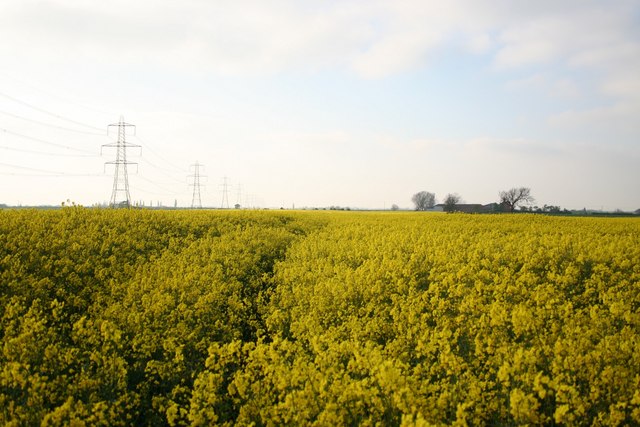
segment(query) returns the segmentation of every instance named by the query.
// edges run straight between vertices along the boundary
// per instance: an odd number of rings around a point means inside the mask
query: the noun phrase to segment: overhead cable
[[[157,157],[168,165],[175,169],[181,173],[185,173],[185,169],[181,167],[175,165],[172,161],[168,160],[152,149],[148,143],[137,135],[133,136],[138,139],[144,146],[146,148],[150,151]]]
[[[102,136],[106,136],[106,131],[102,131],[101,133],[69,128],[44,122],[37,120],[28,118],[4,111],[0,111],[0,115],[1,114],[8,116],[21,120],[29,122],[56,129],[78,133],[90,135]]]
[[[32,109],[51,116],[64,121],[88,128],[99,131],[103,131],[103,129],[90,125],[71,119],[62,116],[42,108],[26,102],[16,98],[10,95],[0,92],[0,96],[28,107]]]
[[[37,138],[32,137],[22,134],[8,130],[9,129],[0,128],[0,131],[5,133],[36,142],[57,147],[62,148],[69,150],[74,151],[91,154],[95,154],[93,152],[86,150],[80,149],[65,145],[52,142]]]
[[[16,169],[25,170],[35,172],[42,174],[47,174],[45,175],[28,175],[31,176],[48,176],[52,177],[57,176],[105,176],[102,174],[69,174],[69,173],[53,171],[27,167],[16,165],[4,163],[0,163],[0,166],[8,167]],[[2,175],[18,175],[11,173],[3,172]]]
[[[42,155],[50,156],[71,157],[101,157],[97,154],[73,154],[55,153],[45,152],[33,150],[23,149],[5,146],[0,146],[0,149],[11,151]]]
[[[78,106],[86,110],[106,115],[113,116],[113,113],[104,111],[69,99],[59,95],[35,86],[22,80],[10,75],[0,71],[0,76],[2,76],[32,90],[42,93],[50,97],[59,99],[66,103]]]

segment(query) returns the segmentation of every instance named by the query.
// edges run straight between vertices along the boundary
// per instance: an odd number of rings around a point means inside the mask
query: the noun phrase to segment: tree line
[[[499,200],[498,207],[500,211],[514,212],[516,208],[530,205],[535,202],[535,198],[531,194],[531,189],[527,187],[515,187],[508,190],[499,192]],[[412,201],[417,211],[423,211],[433,209],[436,204],[436,197],[434,193],[426,191],[420,191],[412,196]],[[444,212],[456,212],[461,202],[461,196],[456,193],[447,193],[442,204]]]

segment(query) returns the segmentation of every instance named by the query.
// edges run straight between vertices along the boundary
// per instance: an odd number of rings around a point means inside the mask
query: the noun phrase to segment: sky
[[[640,200],[640,1],[409,0],[227,0],[1,0],[0,17],[0,203],[11,205],[59,205],[66,200],[88,206],[111,201],[116,150],[117,128],[108,126],[121,120],[134,125],[126,137],[131,203],[187,207],[193,204],[195,164],[199,164],[201,204],[206,207],[225,207],[225,189],[229,206],[302,208],[337,206],[368,209],[412,208],[411,196],[420,191],[432,191],[441,202],[448,193],[458,193],[466,204],[497,202],[500,190],[529,186],[538,206],[552,205],[570,209],[637,210]]]

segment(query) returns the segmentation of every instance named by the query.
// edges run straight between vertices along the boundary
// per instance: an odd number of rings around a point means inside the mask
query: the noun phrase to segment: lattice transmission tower
[[[228,187],[227,178],[226,175],[223,179],[223,185],[222,183],[223,191],[221,207],[223,209],[229,209],[228,191]]]
[[[191,205],[191,208],[202,208],[201,196],[201,192],[200,188],[201,184],[200,178],[206,178],[200,174],[200,168],[205,165],[199,164],[196,160],[195,164],[190,165],[194,170],[194,174],[188,176],[193,179],[193,183],[188,185],[193,186],[193,193]]]
[[[235,208],[240,208],[242,199],[241,197],[242,195],[242,185],[239,183],[238,182],[237,189],[237,195]]]
[[[132,127],[135,135],[135,125],[124,122],[124,118],[121,116],[119,122],[108,125],[108,134],[110,129],[116,126],[118,131],[117,141],[114,143],[102,145],[101,152],[103,148],[107,147],[112,148],[116,148],[116,157],[115,161],[105,162],[105,172],[107,165],[115,165],[114,177],[110,202],[111,207],[131,207],[131,200],[129,188],[128,171],[128,165],[137,165],[137,163],[127,161],[127,148],[139,148],[140,145],[133,144],[126,142],[126,128]]]

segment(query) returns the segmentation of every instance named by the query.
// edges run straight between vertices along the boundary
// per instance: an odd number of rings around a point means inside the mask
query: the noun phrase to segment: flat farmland
[[[519,214],[477,215],[400,212],[212,211],[101,210],[72,207],[59,210],[0,210],[0,423],[7,425],[449,425],[581,424],[622,425],[640,424],[640,219],[632,218],[557,217]]]

